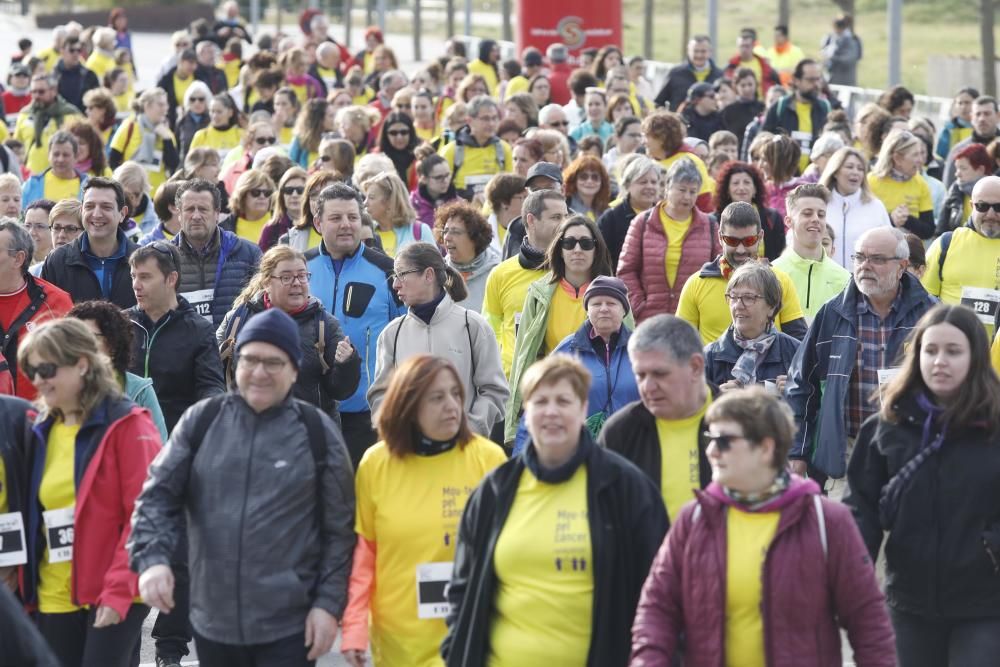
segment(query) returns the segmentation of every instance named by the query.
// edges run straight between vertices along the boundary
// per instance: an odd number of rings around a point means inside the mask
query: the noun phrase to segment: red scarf
[[[735,269],[735,268],[731,266],[725,258],[726,257],[720,257],[719,264],[723,277],[728,281]]]

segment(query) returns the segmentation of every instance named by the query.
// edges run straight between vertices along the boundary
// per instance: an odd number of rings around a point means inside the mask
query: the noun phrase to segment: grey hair
[[[19,223],[16,219],[9,217],[0,217],[0,231],[7,231],[11,236],[11,243],[7,251],[12,256],[21,251],[26,252],[24,263],[22,267],[22,274],[26,276],[29,272],[29,268],[34,254],[34,244],[26,228]]]
[[[467,107],[467,113],[469,118],[477,118],[480,111],[488,107],[498,111],[500,110],[499,103],[493,98],[488,95],[478,95],[468,102]]]
[[[774,318],[781,308],[783,294],[781,284],[771,267],[755,261],[750,261],[737,268],[730,278],[727,289],[731,290],[736,287],[745,286],[762,295],[765,301],[771,309],[770,318]]]
[[[646,320],[636,328],[628,342],[628,351],[631,356],[638,352],[657,351],[668,353],[676,362],[685,361],[696,355],[703,355],[703,346],[700,334],[690,323],[674,315],[660,314]]]
[[[696,183],[700,189],[702,182],[702,176],[693,161],[685,157],[678,160],[672,164],[667,173],[667,184]]]
[[[814,161],[823,156],[831,155],[846,145],[840,135],[834,132],[824,132],[816,141],[810,153],[810,159]]]
[[[67,130],[59,130],[53,134],[49,141],[49,147],[56,144],[71,144],[74,154],[77,154],[79,150],[79,143],[75,135]]]
[[[538,117],[540,123],[547,123],[550,114],[555,111],[559,111],[564,113],[563,109],[561,105],[552,103],[544,106],[539,111]]]
[[[909,247],[905,233],[896,227],[880,226],[871,229],[862,234],[858,239],[855,245],[855,251],[865,238],[874,233],[887,232],[891,234],[897,241],[897,243],[894,255],[896,259],[902,259],[909,260],[910,254]]]
[[[645,156],[640,155],[631,160],[623,170],[620,177],[622,189],[627,189],[635,181],[642,177],[649,171],[655,171],[659,177],[658,163]]]
[[[397,77],[401,78],[404,87],[408,82],[408,78],[401,70],[389,70],[382,75],[379,80],[380,87],[383,88],[391,86],[393,80]]]

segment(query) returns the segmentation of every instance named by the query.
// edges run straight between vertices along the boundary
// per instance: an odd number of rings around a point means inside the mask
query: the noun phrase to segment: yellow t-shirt
[[[57,126],[55,118],[51,119],[43,129],[41,138],[36,143],[34,119],[28,111],[29,107],[25,107],[18,115],[14,130],[13,137],[24,145],[26,152],[26,158],[25,163],[32,175],[42,174],[50,165],[47,152],[50,138],[59,130],[83,118],[78,114],[69,114],[63,117],[62,126]],[[0,141],[7,140],[7,129],[5,124],[0,123]]]
[[[507,460],[503,450],[486,438],[476,435],[466,446],[433,456],[409,455],[403,458],[392,455],[382,441],[366,451],[358,468],[356,479],[357,498],[356,533],[376,545],[374,588],[370,603],[371,650],[374,663],[388,665],[441,666],[442,662],[437,649],[446,632],[444,617],[420,618],[416,574],[421,564],[453,562],[459,521],[469,495],[486,474]]]
[[[520,266],[519,258],[515,256],[503,261],[491,271],[487,278],[482,313],[493,329],[500,345],[502,361],[505,375],[509,378],[512,366],[517,327],[519,323],[529,285],[546,273],[540,269],[525,269]]]
[[[682,255],[682,245],[693,218],[689,216],[684,220],[675,220],[667,214],[665,206],[661,206],[659,210],[661,223],[668,241],[667,250],[665,256],[665,268],[668,284],[672,287],[675,283]]]
[[[454,173],[454,183],[456,188],[461,190],[467,187],[475,187],[482,189],[494,174],[501,173],[510,173],[513,169],[512,149],[506,141],[500,140],[504,157],[504,161],[502,170],[497,159],[498,155],[496,146],[492,143],[482,147],[468,146],[463,146],[463,158],[457,170],[454,169],[457,144],[453,142],[448,143],[439,150],[439,154],[447,160]]]
[[[588,517],[586,465],[580,465],[571,478],[560,484],[541,483],[527,468],[522,473],[512,507],[498,538],[494,553],[494,565],[497,581],[490,632],[490,654],[486,664],[490,667],[541,665],[582,665],[586,663],[590,646],[594,582],[590,527]]]
[[[543,354],[548,354],[566,337],[576,332],[583,323],[587,316],[583,303],[583,296],[589,282],[576,291],[567,281],[562,281],[557,287],[550,302],[544,342]]]
[[[415,125],[416,136],[422,141],[431,142],[437,134],[437,126],[425,129]]]
[[[703,181],[698,195],[707,194],[714,194],[715,190],[715,183],[709,174],[705,163],[698,156],[693,153],[680,151],[669,157],[659,161],[659,164],[668,170],[673,163],[680,159],[688,159],[692,161],[699,172]]]
[[[891,214],[894,209],[901,204],[906,205],[909,210],[909,215],[913,217],[919,217],[920,213],[933,210],[933,204],[930,189],[925,180],[918,174],[904,182],[895,180],[890,177],[880,178],[869,172],[867,179],[872,192],[884,205],[887,211]]]
[[[236,233],[239,237],[247,240],[256,245],[259,241],[264,227],[271,218],[270,212],[258,219],[253,221],[240,217],[237,218],[236,227]]]
[[[311,249],[319,246],[322,241],[322,237],[320,233],[314,228],[316,227],[311,227],[309,232],[308,249]]]
[[[243,64],[241,60],[235,58],[222,63],[221,68],[226,75],[227,85],[228,88],[235,88],[239,82],[239,74]]]
[[[804,146],[800,143],[802,150],[799,163],[799,170],[801,174],[810,163],[811,135],[813,131],[811,114],[812,106],[810,103],[796,100],[795,104],[795,108],[798,124],[798,132],[807,133],[810,135],[809,147]]]
[[[125,160],[133,160],[141,144],[142,128],[134,116],[121,123],[111,140],[110,148],[119,151]],[[157,137],[155,143],[155,154],[154,158],[157,162],[148,164],[138,163],[145,168],[151,186],[150,191],[155,193],[162,183],[166,181],[168,175],[163,160],[163,138]],[[176,139],[171,133],[171,139],[176,147]]]
[[[390,257],[394,257],[397,247],[397,238],[394,230],[383,230],[377,227],[376,226],[376,231],[382,243],[382,251]]]
[[[504,93],[504,100],[510,99],[513,95],[524,92],[528,92],[530,84],[530,80],[521,74],[510,79],[507,83]]]
[[[112,56],[101,52],[95,49],[88,58],[85,63],[86,68],[92,71],[96,76],[99,81],[103,81],[105,75],[117,66],[116,62]]]
[[[704,277],[695,273],[685,283],[680,294],[676,315],[690,323],[699,330],[703,343],[707,345],[720,337],[732,323],[731,313],[725,297],[727,282],[723,277]],[[805,317],[794,284],[788,274],[772,265],[773,271],[782,287],[782,306],[775,320],[776,328],[781,331],[781,324]]]
[[[763,567],[767,551],[776,532],[781,512],[750,513],[730,506],[727,511],[726,626],[725,634],[726,667],[766,667],[763,619],[761,613]]]
[[[60,420],[52,424],[49,434],[42,477],[39,489],[39,501],[45,511],[74,507],[76,500],[76,493],[74,477],[75,444],[79,425],[67,425]],[[46,546],[39,568],[39,582],[37,591],[39,610],[44,613],[64,613],[73,612],[82,608],[72,603],[72,560],[50,564],[48,547]]]
[[[711,71],[711,67],[706,67],[702,70],[693,70],[696,81],[700,82],[704,82],[707,78]]]
[[[921,279],[922,284],[929,293],[940,298],[942,302],[949,304],[961,304],[964,288],[980,288],[1000,291],[1000,239],[990,239],[969,228],[961,227],[952,232],[951,240],[943,268],[940,264],[941,246],[940,239],[934,241],[928,249],[926,257],[927,269]],[[983,321],[991,341],[993,336],[993,317],[987,317],[988,323]],[[971,298],[976,295],[965,293],[968,298],[965,305],[976,310],[977,302]]]
[[[475,57],[467,64],[469,73],[482,76],[486,83],[489,96],[495,96],[497,87],[499,82],[498,79],[497,70],[489,64]]]
[[[675,420],[656,419],[658,437],[661,453],[661,492],[671,522],[673,522],[683,506],[694,497],[694,490],[701,487],[700,474],[699,445],[701,422],[712,400],[711,392],[706,389],[706,400],[697,413],[688,418]]]
[[[127,90],[119,95],[112,96],[117,113],[128,112],[131,108],[132,103],[134,99],[134,90]]]
[[[7,479],[5,466],[3,458],[0,456],[0,514],[8,512],[9,502],[7,491]]]
[[[295,135],[292,127],[282,127],[279,133],[278,141],[281,145],[286,147],[290,146]]]
[[[184,80],[175,73],[172,78],[175,96],[178,106],[183,106],[186,92],[195,79],[193,75]]]
[[[501,225],[497,224],[497,233],[500,246],[503,247],[507,233],[507,228]]]
[[[231,150],[241,145],[244,132],[237,124],[232,127],[223,131],[210,126],[199,130],[193,135],[189,150],[201,147],[214,149],[219,155],[221,165]]]
[[[46,172],[43,178],[43,187],[44,197],[57,202],[64,199],[80,200],[80,179],[77,175],[70,179],[63,179],[57,176],[51,170]]]
[[[309,97],[309,90],[307,86],[303,84],[290,84],[289,86],[293,91],[301,104],[304,105],[308,101]]]

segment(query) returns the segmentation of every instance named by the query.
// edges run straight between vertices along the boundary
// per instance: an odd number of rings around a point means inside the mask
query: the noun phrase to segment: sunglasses
[[[578,237],[565,237],[560,240],[560,247],[565,250],[573,250],[578,244],[581,249],[586,251],[593,250],[596,246],[596,242],[594,238]]]
[[[272,195],[272,191],[266,189],[260,188],[255,188],[248,191],[252,197],[257,197],[268,198]]]
[[[274,145],[277,141],[277,137],[255,137],[255,143],[262,146],[265,145]]]
[[[59,365],[51,362],[46,362],[35,366],[26,363],[22,364],[21,368],[27,378],[33,382],[36,376],[43,380],[49,380],[55,377],[59,369]]]
[[[400,137],[409,136],[410,134],[409,130],[392,130],[387,132],[388,136],[393,137]]]
[[[704,431],[702,435],[709,443],[714,442],[720,453],[724,453],[730,450],[734,442],[745,438],[744,436],[728,435],[714,435],[707,431]]]
[[[997,213],[1000,213],[1000,202],[988,203],[990,202],[974,202],[973,206],[977,212],[986,213],[990,209]]]
[[[205,102],[206,98],[205,97],[197,96],[193,96],[188,99],[192,103],[201,102]]]
[[[579,181],[590,181],[601,182],[602,178],[600,174],[592,172],[586,172],[578,174],[577,179]]]
[[[759,235],[754,235],[741,238],[724,235],[720,235],[720,239],[729,247],[737,247],[741,244],[748,248],[758,243]]]
[[[282,194],[287,195],[291,195],[295,194],[298,195],[302,195],[305,190],[305,186],[286,186],[281,189]]]

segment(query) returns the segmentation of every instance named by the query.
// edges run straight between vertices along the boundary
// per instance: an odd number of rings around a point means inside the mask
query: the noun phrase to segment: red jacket
[[[568,85],[568,78],[574,69],[567,63],[552,64],[549,69],[548,77],[551,89],[550,98],[550,102],[561,105],[567,105],[572,98],[572,95]]]
[[[761,511],[782,510],[775,536],[765,556],[761,606],[764,624],[764,642],[768,667],[838,667],[842,665],[839,625],[847,630],[856,664],[866,667],[893,667],[896,663],[894,638],[883,596],[876,580],[873,566],[848,507],[821,497],[827,543],[825,554],[814,499],[820,493],[816,483],[793,476],[790,488]],[[726,512],[731,502],[715,482],[704,491],[696,491],[696,500],[683,508],[656,557],[640,598],[633,628],[632,667],[669,666],[678,650],[678,638],[684,637],[683,659],[686,667],[725,667],[726,585]]]
[[[777,73],[766,58],[754,54],[753,57],[758,61],[761,71],[761,75],[762,81],[760,82],[762,93],[766,96],[767,92],[772,85],[780,84],[780,79]],[[724,71],[724,76],[728,79],[733,79],[737,70],[745,66],[740,59],[738,54],[730,59]]]
[[[127,399],[111,398],[98,405],[80,430],[76,444],[76,460],[86,466],[77,486],[74,523],[72,594],[75,605],[110,606],[124,619],[138,592],[138,575],[130,570],[125,546],[130,534],[133,506],[146,478],[149,466],[162,447],[160,436],[147,411]],[[44,540],[41,531],[41,507],[38,501],[38,490],[44,465],[50,419],[35,425],[36,440],[28,495],[29,561],[25,578],[25,599],[29,606],[36,606],[37,566],[43,552]]]
[[[0,337],[0,353],[7,359],[14,381],[14,394],[29,401],[36,397],[35,387],[17,366],[17,352],[19,340],[37,325],[43,322],[62,317],[72,308],[73,304],[69,294],[49,282],[29,275],[26,279],[27,287],[26,300],[27,306],[18,313],[5,314],[0,320],[11,320],[12,327]]]
[[[665,258],[668,245],[668,240],[659,216],[664,201],[633,218],[625,238],[617,269],[617,275],[628,287],[630,304],[637,324],[649,317],[663,313],[675,314],[682,287],[688,278],[699,271],[703,265],[721,253],[721,246],[715,227],[710,221],[708,215],[697,208],[693,209],[689,230],[683,239],[681,259],[673,286],[668,285],[665,267]]]

